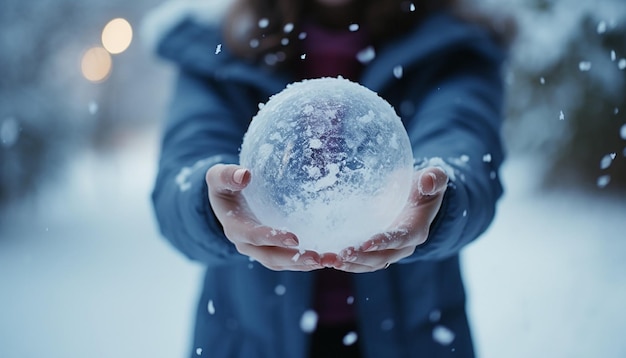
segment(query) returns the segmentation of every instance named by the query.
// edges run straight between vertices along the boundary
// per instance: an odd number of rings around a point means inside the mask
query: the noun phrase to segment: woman
[[[163,139],[159,171],[153,195],[155,210],[163,235],[185,255],[208,266],[197,313],[192,356],[235,357],[474,357],[473,348],[465,310],[465,297],[457,255],[464,246],[479,236],[489,226],[502,190],[497,173],[504,156],[499,136],[503,95],[500,67],[505,55],[493,31],[459,14],[459,5],[453,1],[284,0],[238,0],[219,14],[210,5],[202,10],[179,11],[180,21],[168,21],[158,45],[158,53],[178,65],[179,75]],[[339,75],[356,81],[378,93],[395,107],[408,132],[416,161],[412,194],[399,219],[403,224],[337,255],[308,252],[298,256],[298,237],[258,224],[239,192],[255,177],[238,163],[238,149],[248,125],[259,105],[290,83],[301,79]],[[160,14],[172,15],[172,8],[165,7]]]

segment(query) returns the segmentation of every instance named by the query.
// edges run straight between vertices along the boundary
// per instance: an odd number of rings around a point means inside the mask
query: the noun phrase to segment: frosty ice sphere
[[[251,209],[261,223],[274,228],[288,230],[298,236],[301,250],[312,250],[320,253],[331,252],[337,253],[343,249],[358,246],[375,234],[386,230],[400,212],[408,197],[413,171],[413,156],[407,132],[391,105],[372,91],[358,84],[342,78],[319,78],[290,84],[281,92],[271,97],[252,120],[243,140],[240,155],[240,164],[250,169],[252,175],[250,185],[242,192]]]

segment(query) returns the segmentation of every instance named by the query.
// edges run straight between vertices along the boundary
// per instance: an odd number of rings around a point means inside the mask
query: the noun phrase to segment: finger
[[[292,233],[282,230],[275,229],[262,225],[248,207],[245,199],[237,189],[237,185],[242,189],[250,180],[249,171],[236,165],[224,165],[218,164],[207,171],[207,183],[209,187],[209,201],[214,213],[222,225],[226,237],[235,244],[247,244],[259,246],[274,246],[297,247],[299,243],[297,237]]]
[[[290,248],[295,248],[299,245],[299,241],[296,235],[288,231],[277,229],[260,224],[253,214],[243,206],[233,206],[231,210],[227,211],[225,215],[223,210],[217,216],[221,223],[225,234],[227,238],[237,245],[270,246],[276,246]],[[221,203],[222,206],[227,206],[228,204]]]
[[[309,271],[323,268],[320,262],[320,255],[312,251],[306,251],[302,253],[295,249],[266,246],[242,245],[239,251],[243,254],[253,258],[267,268],[276,271],[282,271],[286,270],[293,271]]]
[[[358,250],[351,252],[347,254],[341,255],[342,261],[341,265],[335,267],[343,271],[358,272],[369,272],[374,271],[388,267],[389,264],[397,262],[406,257],[410,256],[416,247],[407,247],[399,250],[382,250],[371,252],[366,252]]]
[[[448,177],[442,169],[434,167],[430,167],[419,171],[415,173],[411,190],[411,195],[402,211],[395,221],[390,225],[391,229],[386,232],[375,235],[360,246],[361,250],[367,252],[389,249],[399,249],[419,245],[425,242],[428,236],[431,224],[438,212],[442,202],[444,193],[447,187]],[[427,191],[430,194],[424,194],[423,191]]]
[[[231,194],[229,193],[240,191],[247,186],[251,179],[251,174],[249,170],[240,166],[231,164],[216,164],[207,171],[205,179],[210,190],[220,194]]]
[[[448,176],[442,168],[436,167],[429,167],[421,170],[417,172],[417,184],[418,192],[423,196],[427,196],[436,194],[444,190],[447,186],[448,180]]]

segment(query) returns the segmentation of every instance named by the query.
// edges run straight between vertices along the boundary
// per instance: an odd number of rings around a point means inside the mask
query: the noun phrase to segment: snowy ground
[[[145,357],[182,357],[186,355],[200,268],[186,260],[159,237],[149,204],[149,193],[154,175],[157,139],[154,132],[149,131],[120,146],[119,151],[105,155],[88,153],[79,156],[61,181],[44,192],[39,199],[25,203],[11,212],[0,232],[0,357],[12,358]],[[508,192],[501,204],[497,220],[486,235],[467,249],[464,259],[471,312],[480,358],[516,358],[539,357],[562,358],[589,357],[626,358],[626,219],[626,201],[570,193],[537,193],[528,179],[527,162],[512,159],[503,170]]]

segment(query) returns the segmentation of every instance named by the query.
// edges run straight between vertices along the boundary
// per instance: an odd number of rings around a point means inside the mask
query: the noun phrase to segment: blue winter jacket
[[[502,192],[497,172],[504,157],[500,137],[502,116],[503,90],[500,70],[505,54],[484,28],[462,21],[446,13],[438,13],[422,23],[409,34],[376,50],[376,57],[363,72],[359,82],[379,94],[394,106],[408,131],[416,160],[441,157],[455,172],[427,242],[416,249],[413,255],[382,271],[354,275],[355,303],[360,320],[358,341],[365,357],[474,357],[473,349],[465,311],[465,295],[459,265],[459,251],[484,232],[494,217],[496,202]],[[158,175],[153,194],[154,207],[162,233],[175,247],[191,259],[202,262],[207,268],[196,317],[194,342],[189,356],[233,357],[306,358],[310,336],[299,327],[303,313],[312,308],[312,288],[315,272],[274,272],[240,254],[226,238],[209,205],[204,177],[208,168],[216,163],[237,163],[242,137],[260,104],[295,80],[289,73],[268,71],[233,57],[224,44],[217,24],[204,24],[189,17],[171,28],[158,43],[158,54],[176,63],[179,73],[164,132]],[[393,69],[402,66],[402,76],[395,77]],[[451,341],[437,337],[440,332],[447,333]]]

